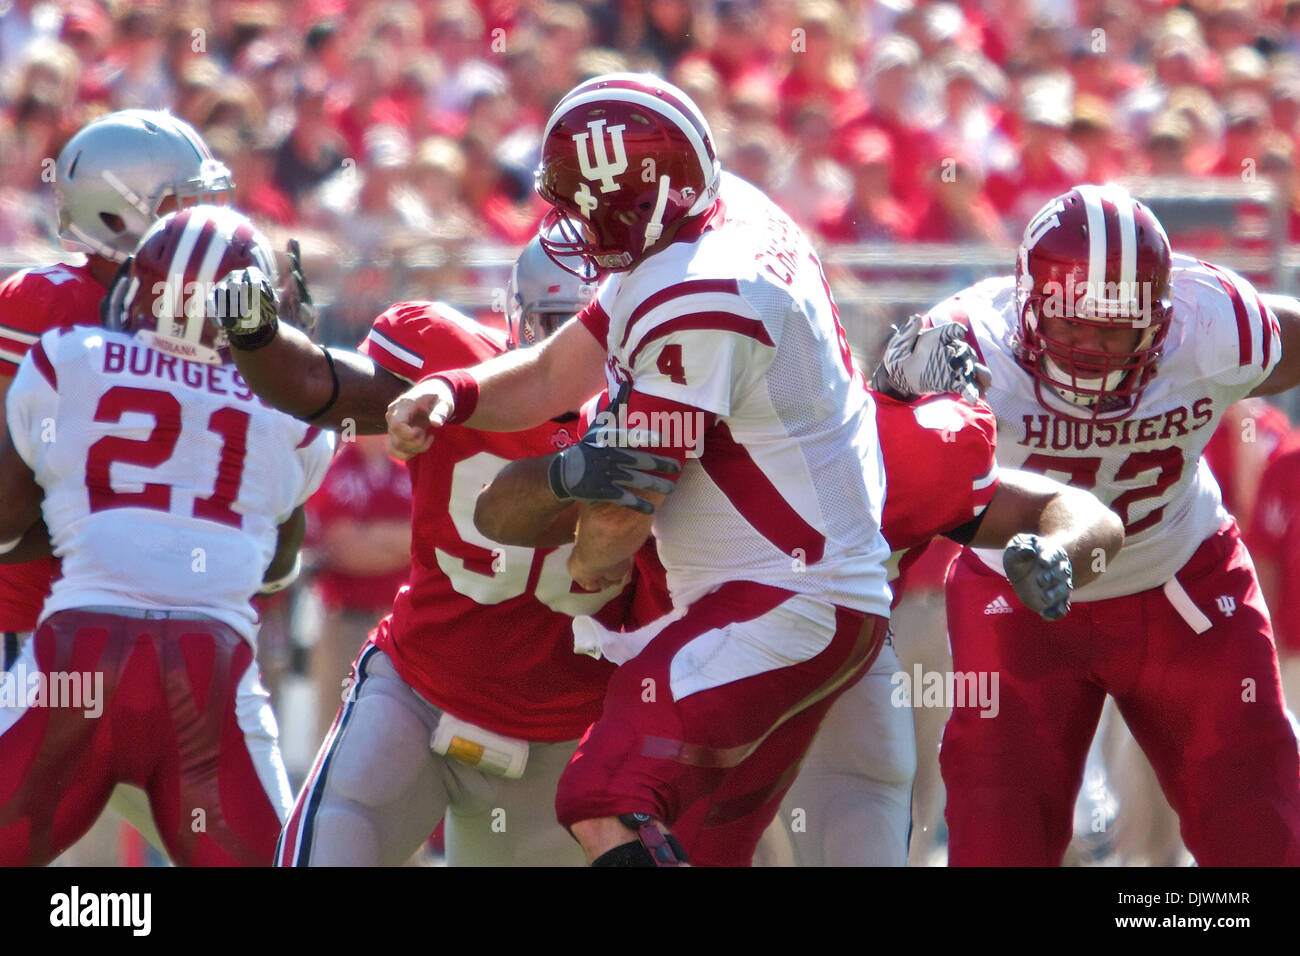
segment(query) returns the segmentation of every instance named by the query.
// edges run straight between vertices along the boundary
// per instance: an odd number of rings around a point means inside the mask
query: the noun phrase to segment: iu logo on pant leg
[[[1236,606],[1235,598],[1229,595],[1222,595],[1217,598],[1216,603],[1219,610],[1223,613],[1225,617],[1231,617],[1235,610]]]
[[[610,151],[606,150],[605,119],[599,119],[588,122],[589,132],[573,134],[581,173],[588,181],[601,181],[601,194],[618,190],[620,186],[613,178],[628,170],[628,162],[623,140],[624,124],[608,128]],[[592,144],[589,157],[588,142],[589,138]]]

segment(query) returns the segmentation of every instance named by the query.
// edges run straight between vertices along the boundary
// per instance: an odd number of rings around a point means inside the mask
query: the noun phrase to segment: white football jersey
[[[215,366],[184,360],[157,350],[127,334],[95,327],[51,329],[34,345],[16,375],[7,397],[7,419],[14,445],[45,491],[43,515],[62,569],[40,618],[64,609],[93,606],[193,610],[223,621],[253,642],[258,617],[251,603],[275,551],[278,526],[320,486],[332,455],[333,436],[262,404],[232,365]]]
[[[610,395],[629,380],[638,393],[702,411],[710,418],[699,458],[688,458],[676,488],[655,515],[654,532],[675,605],[685,606],[727,581],[745,580],[784,588],[835,604],[888,617],[890,597],[884,566],[890,551],[879,531],[884,493],[884,475],[872,401],[854,364],[817,256],[799,228],[761,192],[736,177],[724,174],[720,208],[696,238],[674,242],[630,271],[607,278],[587,314],[607,348]]]
[[[1122,551],[1097,580],[1076,592],[1075,601],[1102,600],[1165,585],[1227,517],[1218,486],[1201,454],[1225,410],[1260,384],[1280,359],[1280,334],[1276,320],[1248,281],[1227,269],[1176,254],[1173,259],[1171,325],[1163,347],[1157,373],[1142,395],[1138,409],[1122,420],[1105,423],[1076,422],[1053,413],[1037,401],[1034,378],[1014,360],[1013,341],[1018,325],[1014,276],[988,279],[942,302],[928,314],[931,321],[961,321],[994,379],[986,398],[998,419],[998,464],[1038,472],[1092,492],[1123,519],[1127,536]],[[977,552],[992,569],[1002,572],[1000,551]]]

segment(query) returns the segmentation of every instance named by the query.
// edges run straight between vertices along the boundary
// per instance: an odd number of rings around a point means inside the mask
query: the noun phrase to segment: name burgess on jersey
[[[106,374],[125,374],[168,381],[197,389],[202,388],[214,395],[230,397],[240,401],[256,401],[266,407],[266,403],[256,396],[233,365],[215,366],[170,355],[143,344],[108,341],[103,343],[102,371]]]

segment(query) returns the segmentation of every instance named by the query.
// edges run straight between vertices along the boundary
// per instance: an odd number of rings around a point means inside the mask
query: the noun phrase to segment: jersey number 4
[[[151,416],[155,423],[145,439],[133,439],[110,435],[97,440],[89,449],[86,465],[86,482],[91,512],[123,507],[138,507],[162,511],[171,511],[171,486],[160,483],[145,483],[140,491],[118,491],[113,488],[110,477],[112,464],[119,462],[152,469],[159,467],[173,456],[181,433],[181,404],[168,392],[116,385],[101,396],[93,420],[103,423],[118,423],[125,413],[138,413]],[[213,494],[193,501],[192,516],[239,528],[243,519],[232,508],[241,484],[245,461],[250,414],[232,407],[221,407],[211,414],[207,428],[223,440]]]

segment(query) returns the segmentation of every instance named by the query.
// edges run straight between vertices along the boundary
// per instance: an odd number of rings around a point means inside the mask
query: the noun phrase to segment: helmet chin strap
[[[643,252],[647,250],[659,240],[663,232],[662,218],[665,210],[670,188],[670,178],[667,174],[659,177],[659,188],[655,206],[650,220],[646,228]]]

